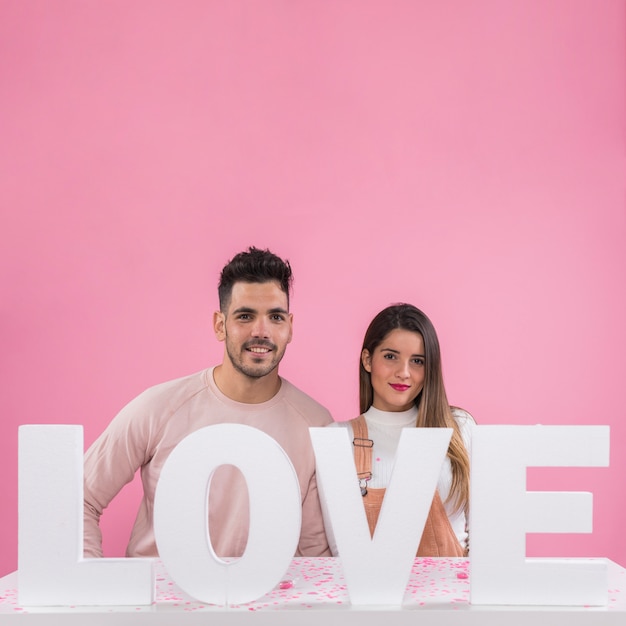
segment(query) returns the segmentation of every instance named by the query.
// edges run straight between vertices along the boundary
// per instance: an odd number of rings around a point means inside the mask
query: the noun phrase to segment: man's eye
[[[284,316],[283,316],[279,314],[274,314],[276,315],[272,315],[271,319],[274,321],[284,321]]]
[[[246,321],[250,319],[250,315],[248,314],[240,314],[238,319],[245,321]]]

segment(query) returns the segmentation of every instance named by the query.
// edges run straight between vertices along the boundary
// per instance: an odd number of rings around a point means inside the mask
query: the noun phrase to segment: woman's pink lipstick
[[[399,384],[390,384],[390,385],[394,390],[399,391],[405,391],[411,387],[409,385]]]

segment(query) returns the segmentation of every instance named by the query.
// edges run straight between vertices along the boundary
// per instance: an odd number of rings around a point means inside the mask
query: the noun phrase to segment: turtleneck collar
[[[409,426],[415,426],[418,412],[417,406],[414,405],[406,411],[392,412],[380,410],[372,406],[364,414],[367,420],[380,425],[408,427]]]

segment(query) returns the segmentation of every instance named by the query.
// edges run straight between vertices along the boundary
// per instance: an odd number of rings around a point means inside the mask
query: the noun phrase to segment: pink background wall
[[[623,400],[626,338],[625,91],[626,10],[624,0],[395,1],[129,2],[1,0],[0,7],[0,429],[0,576],[16,568],[17,522],[17,426],[28,423],[83,423],[87,446],[129,399],[151,384],[190,373],[220,360],[222,346],[214,340],[209,322],[217,303],[215,283],[223,262],[248,245],[268,246],[291,261],[295,269],[295,336],[281,372],[328,406],[339,421],[357,415],[357,359],[362,335],[373,314],[391,302],[410,301],[428,312],[440,333],[449,400],[470,410],[480,423],[611,424],[611,468],[532,471],[531,488],[594,491],[595,529],[592,535],[532,536],[527,543],[531,555],[608,556],[626,567],[626,411]],[[130,486],[113,505],[104,520],[107,555],[122,554],[134,513],[137,487]]]

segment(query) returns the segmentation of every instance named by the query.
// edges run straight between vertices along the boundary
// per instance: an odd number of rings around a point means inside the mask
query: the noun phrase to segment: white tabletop
[[[548,607],[478,606],[469,604],[469,565],[467,559],[416,558],[402,607],[351,607],[339,560],[332,558],[296,558],[285,577],[293,586],[283,589],[278,587],[254,602],[227,608],[204,604],[189,597],[170,579],[159,561],[156,570],[156,602],[150,606],[100,607],[19,607],[17,600],[17,572],[0,579],[0,624],[26,626],[34,623],[44,626],[86,624],[90,626],[137,625],[180,626],[213,623],[226,626],[243,624],[255,626],[309,625],[376,626],[457,624],[467,626],[541,625],[562,626],[591,625],[626,625],[626,569],[608,560],[609,600],[607,607]]]

